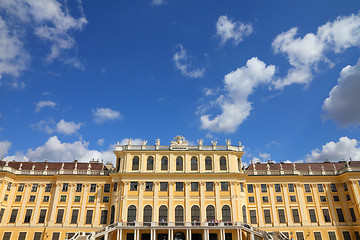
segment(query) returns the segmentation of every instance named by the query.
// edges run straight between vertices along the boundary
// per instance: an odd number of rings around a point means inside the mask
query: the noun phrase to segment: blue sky
[[[113,161],[112,149],[117,141],[125,143],[127,138],[146,140],[152,145],[158,137],[165,146],[179,133],[194,143],[199,139],[205,139],[205,145],[216,139],[220,145],[225,143],[225,139],[231,139],[234,146],[241,140],[246,152],[242,162],[273,160],[277,162],[286,160],[317,162],[329,159],[334,161],[349,158],[360,161],[360,67],[359,58],[360,36],[360,1],[188,1],[182,0],[110,1],[2,0],[0,6],[0,153],[7,159],[43,161],[63,161],[99,159]]]

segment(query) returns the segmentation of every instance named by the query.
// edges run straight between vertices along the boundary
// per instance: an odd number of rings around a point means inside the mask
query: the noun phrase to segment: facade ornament
[[[48,165],[46,165],[44,170],[47,171],[48,169]]]
[[[117,145],[120,145],[120,143],[121,142],[117,141]]]
[[[130,137],[128,140],[128,145],[131,146],[132,145],[132,141],[133,141]]]
[[[147,140],[143,140],[142,142],[142,146],[145,146],[147,144]]]
[[[293,170],[296,171],[296,165],[297,164],[293,163]]]
[[[9,164],[9,159],[7,159],[6,162],[5,166],[8,166]]]
[[[34,170],[35,169],[35,165],[32,165],[32,169],[30,170]]]
[[[270,166],[271,165],[267,164],[267,171],[270,171]]]
[[[60,170],[64,170],[64,164],[63,162]]]
[[[158,139],[160,138],[156,139],[155,145],[158,146],[160,146],[160,139]]]
[[[205,140],[201,139],[198,139],[200,140],[197,140],[199,146],[203,146],[203,141]]]
[[[253,165],[253,170],[256,171],[256,168],[254,162]]]
[[[22,166],[23,164],[21,162],[18,170],[22,170]]]
[[[227,146],[231,146],[231,140],[230,139],[226,139],[226,141],[225,141]]]
[[[241,141],[239,141],[239,145],[241,148],[242,144]]]
[[[188,148],[189,143],[183,136],[179,135],[175,137],[174,140],[171,141],[170,149],[173,150],[187,150]]]
[[[91,166],[92,167],[90,163],[89,162],[87,169],[87,170],[91,170]]]
[[[321,171],[325,171],[324,167],[325,166],[321,165]]]
[[[74,168],[74,170],[77,170],[77,167],[78,163],[76,161]]]
[[[280,164],[280,170],[283,171],[283,167],[281,163]]]
[[[217,142],[218,141],[215,140],[211,141],[212,145],[212,146],[216,146],[217,144]]]

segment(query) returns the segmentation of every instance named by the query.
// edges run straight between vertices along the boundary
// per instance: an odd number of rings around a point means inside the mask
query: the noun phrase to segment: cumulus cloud
[[[38,121],[40,122],[30,125],[30,126],[32,129],[40,131],[43,131],[49,134],[52,134],[54,132],[54,128],[55,122],[53,119],[49,118],[49,119]]]
[[[6,155],[11,146],[11,142],[10,142],[6,140],[4,141],[0,141],[0,158]]]
[[[97,144],[101,146],[104,144],[104,139],[102,138],[100,139],[98,139]]]
[[[139,138],[134,138],[136,139],[132,139],[132,145],[142,145],[143,140]],[[120,145],[125,146],[123,145],[128,145],[129,138],[125,138],[121,140],[119,144]]]
[[[315,149],[311,151],[311,153],[306,156],[305,161],[308,162],[324,162],[324,160],[335,161],[339,161],[345,159],[350,159],[360,161],[360,152],[359,141],[355,139],[351,139],[345,136],[340,138],[338,142],[332,142],[334,141],[329,142],[322,146],[322,149]]]
[[[56,105],[56,103],[52,101],[48,100],[46,101],[40,101],[37,103],[36,104],[35,112],[38,112],[36,113],[40,112],[41,109],[45,107],[47,107],[54,108]]]
[[[332,119],[336,121],[339,125],[344,127],[353,125],[354,126],[360,126],[360,63],[360,58],[355,66],[347,66],[343,68],[338,79],[338,85],[334,86],[330,92],[329,97],[325,99],[322,108],[324,112],[324,119]]]
[[[45,133],[51,134],[55,132],[61,133],[67,135],[76,134],[77,132],[80,128],[82,124],[71,121],[68,122],[63,119],[61,119],[57,124],[52,118],[48,118],[50,119],[42,120],[37,123],[30,125],[31,128],[35,130],[42,131],[47,132]]]
[[[194,68],[192,65],[190,60],[191,58],[181,44],[179,45],[178,46],[178,51],[174,54],[173,58],[176,68],[180,70],[183,75],[192,78],[199,78],[203,77],[205,72],[205,68]]]
[[[226,75],[224,79],[224,88],[225,94],[221,95],[217,98],[217,106],[221,107],[222,113],[211,119],[209,114],[201,116],[201,129],[207,129],[214,132],[219,132],[232,133],[236,131],[238,127],[249,115],[252,108],[251,104],[248,100],[248,97],[253,93],[255,88],[262,84],[269,84],[271,81],[275,73],[275,66],[271,65],[266,66],[266,64],[255,57],[253,57],[247,61],[246,65]]]
[[[163,0],[153,0],[152,3],[154,5],[160,6],[161,5],[165,4],[165,1]]]
[[[57,132],[62,133],[66,135],[70,135],[76,133],[80,129],[81,125],[81,123],[76,124],[75,122],[71,121],[72,122],[67,122],[63,119],[62,119],[57,123],[56,128]]]
[[[106,121],[110,121],[121,120],[122,118],[122,117],[119,111],[113,110],[109,108],[96,108],[98,109],[93,109],[92,112],[95,122],[100,124],[105,122]]]
[[[287,58],[291,67],[284,78],[281,78],[274,82],[274,88],[281,89],[288,85],[294,84],[294,83],[307,85],[312,81],[314,72],[318,72],[320,63],[329,65],[330,67],[334,64],[327,58],[326,53],[331,52],[338,53],[342,52],[348,48],[354,46],[359,46],[360,42],[360,15],[352,15],[344,17],[338,17],[335,21],[319,26],[316,34],[312,33],[308,33],[303,37],[297,37],[298,29],[297,27],[292,28],[288,31],[280,34],[276,37],[272,44],[274,52],[284,54]]]
[[[234,45],[238,45],[242,40],[243,42],[243,38],[249,35],[253,32],[253,28],[251,24],[245,24],[239,21],[232,21],[225,15],[219,17],[217,22],[216,25],[217,36],[221,39],[221,44],[223,44],[232,39]]]

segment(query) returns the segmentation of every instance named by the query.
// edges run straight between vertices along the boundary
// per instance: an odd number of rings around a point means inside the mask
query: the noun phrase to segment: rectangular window
[[[283,200],[282,196],[276,196],[276,202],[280,203],[284,201]]]
[[[306,196],[307,203],[308,202],[310,203],[313,202],[313,200],[312,196]]]
[[[221,157],[220,160],[220,170],[227,170],[227,166],[226,159],[225,157]]]
[[[267,192],[267,188],[266,184],[261,184],[261,191],[262,193],[266,193]]]
[[[199,183],[197,182],[191,182],[191,191],[199,191]]]
[[[139,169],[139,157],[135,156],[132,161],[132,170],[134,171],[138,171]]]
[[[353,208],[349,208],[349,209],[351,216],[353,222],[356,222],[356,216]]]
[[[290,198],[291,203],[292,202],[296,202],[296,196],[295,195],[291,195]]]
[[[166,157],[162,157],[161,162],[161,170],[165,170],[164,171],[168,170],[168,158]]]
[[[255,200],[254,196],[249,196],[248,199],[249,203],[254,203],[255,201]]]
[[[76,192],[82,192],[82,190],[83,184],[79,183],[76,185]]]
[[[268,203],[269,201],[269,200],[268,196],[263,196],[262,199],[263,204],[264,203]]]
[[[286,223],[285,213],[284,209],[278,209],[279,222],[282,223]]]
[[[26,238],[27,232],[20,232],[19,235],[18,240],[26,240]]]
[[[53,232],[52,236],[52,240],[59,240],[60,238],[60,232]]]
[[[32,211],[32,209],[27,209],[25,215],[24,219],[24,223],[30,223],[31,218],[32,214],[33,209]]]
[[[24,190],[25,184],[24,183],[20,183],[18,187],[18,191],[17,189],[18,192],[23,192]]]
[[[38,223],[45,223],[46,213],[47,213],[47,209],[41,209],[40,212]]]
[[[191,170],[193,171],[197,171],[198,169],[198,162],[196,157],[192,157],[191,160]]]
[[[145,191],[152,191],[153,189],[153,182],[146,182],[145,185]]]
[[[86,220],[85,224],[92,224],[93,212],[93,210],[87,210],[86,216]]]
[[[89,202],[95,202],[95,196],[89,196],[88,201]]]
[[[61,195],[60,198],[60,202],[66,202],[66,197],[68,196],[64,195]]]
[[[151,156],[149,156],[147,160],[147,167],[146,165],[147,169],[145,170],[152,171],[153,169],[154,163],[153,165],[154,161],[154,158]]]
[[[348,191],[348,187],[346,183],[344,181],[343,186],[345,192]]]
[[[31,190],[31,192],[37,192],[38,186],[38,184],[33,184]]]
[[[22,197],[21,195],[16,195],[15,198],[15,202],[20,202]]]
[[[64,209],[58,209],[56,220],[56,223],[62,223],[63,219],[64,211]]]
[[[4,196],[4,201],[7,201],[8,200],[8,196],[10,195],[6,194]]]
[[[338,195],[334,195],[333,198],[334,202],[339,202],[340,200]]]
[[[4,215],[5,209],[6,208],[1,208],[0,211],[0,224],[2,221],[2,219]]]
[[[323,184],[317,184],[318,192],[324,192],[324,189]]]
[[[81,196],[75,196],[74,201],[75,202],[80,202],[81,200]]]
[[[264,210],[264,217],[266,225],[267,223],[271,223],[271,214],[270,210]]]
[[[113,191],[116,192],[117,191],[118,183],[116,181],[113,186]]]
[[[346,197],[347,201],[351,201],[351,198],[349,194],[347,194]]]
[[[11,236],[12,232],[5,232],[3,236],[3,240],[10,240],[11,238]]]
[[[321,232],[314,232],[314,234],[315,240],[322,240]]]
[[[41,240],[42,236],[42,232],[35,232],[33,240]]]
[[[240,188],[241,192],[244,192],[244,184],[242,183],[240,183]]]
[[[51,192],[52,186],[52,184],[46,184],[45,188],[45,192]]]
[[[333,192],[337,192],[337,189],[336,184],[330,184],[331,191]]]
[[[10,218],[9,223],[15,223],[17,217],[18,211],[18,209],[13,209],[11,213],[11,214]]]
[[[350,232],[348,231],[344,231],[342,232],[344,240],[351,240]]]
[[[211,157],[206,157],[205,160],[205,170],[212,170],[212,161]]]
[[[337,208],[336,211],[338,218],[339,222],[345,222],[345,221],[342,209],[341,208]]]
[[[304,240],[304,237],[303,232],[296,232],[296,236],[297,240]]]
[[[168,183],[166,182],[160,182],[160,191],[168,191]]]
[[[176,160],[176,171],[183,171],[183,158],[181,157],[177,157]]]
[[[96,192],[96,184],[91,184],[90,187],[90,192]]]
[[[108,203],[109,201],[109,196],[103,196],[103,203]]]
[[[62,190],[62,192],[67,192],[68,190],[69,184],[67,183],[63,183]]]
[[[253,193],[254,192],[253,185],[254,184],[247,184],[247,192],[249,193]]]
[[[331,221],[330,214],[328,209],[322,209],[323,214],[324,218],[324,220],[326,223],[330,223]]]
[[[107,220],[108,210],[101,210],[101,217],[100,224],[107,224]]]
[[[329,240],[337,240],[336,235],[337,234],[333,231],[329,232],[328,231]]]
[[[251,210],[249,211],[250,213],[250,220],[251,224],[257,224],[257,221],[256,210]]]
[[[304,184],[304,186],[305,192],[310,193],[311,191],[311,189],[310,184]]]
[[[213,191],[214,187],[213,182],[206,182],[206,191]]]
[[[312,223],[316,223],[317,221],[316,212],[315,214],[315,209],[309,209],[309,214],[311,222]]]
[[[50,196],[46,195],[44,196],[43,197],[43,202],[49,202]]]
[[[109,184],[105,184],[104,187],[104,193],[109,193],[110,191],[111,185]]]
[[[360,240],[360,235],[358,231],[355,231],[355,238],[356,240]]]
[[[35,195],[31,195],[29,198],[29,202],[35,202],[35,201],[36,196]]]
[[[279,184],[275,184],[275,192],[281,192],[281,185]]]
[[[7,191],[10,191],[11,189],[12,183],[10,181],[7,186]]]
[[[295,192],[294,185],[295,184],[288,184],[288,188],[289,192]]]
[[[130,191],[137,191],[138,189],[138,182],[130,182]]]
[[[227,182],[221,182],[221,191],[228,191],[229,189],[229,183]]]
[[[184,183],[182,182],[176,182],[176,191],[183,191],[184,187]]]
[[[326,196],[322,195],[320,197],[320,202],[326,202]]]
[[[71,218],[71,222],[72,224],[76,224],[77,223],[79,210],[77,209],[73,209]]]
[[[300,220],[299,213],[298,209],[292,209],[293,221],[295,223],[300,223]]]

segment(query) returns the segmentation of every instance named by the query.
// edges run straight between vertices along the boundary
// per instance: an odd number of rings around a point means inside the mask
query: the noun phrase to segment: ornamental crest
[[[188,142],[183,136],[179,135],[175,137],[174,140],[171,141],[171,146],[169,147],[173,150],[187,150],[189,142],[188,144]]]

